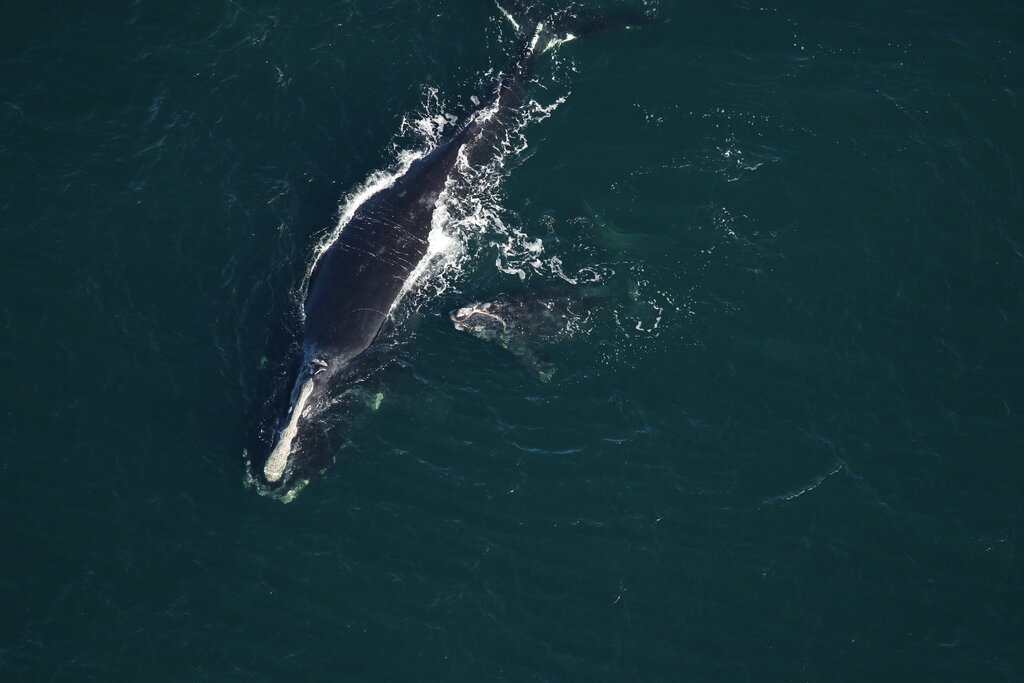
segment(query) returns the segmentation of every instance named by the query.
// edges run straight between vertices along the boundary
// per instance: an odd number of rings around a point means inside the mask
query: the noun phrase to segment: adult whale
[[[372,344],[428,253],[428,240],[439,196],[463,164],[474,165],[488,158],[513,121],[523,100],[524,90],[537,57],[565,40],[615,27],[627,27],[647,22],[644,16],[601,17],[568,9],[546,14],[532,4],[501,0],[498,4],[521,34],[521,46],[513,63],[486,98],[456,126],[449,138],[409,165],[403,173],[363,201],[348,218],[332,244],[321,251],[311,271],[303,308],[302,355],[287,406],[275,423],[269,454],[258,472],[250,472],[255,484],[264,492],[290,499],[322,466],[325,429],[322,416],[337,395],[352,381],[352,365]]]

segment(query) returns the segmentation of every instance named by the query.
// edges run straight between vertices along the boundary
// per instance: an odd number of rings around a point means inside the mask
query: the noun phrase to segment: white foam
[[[576,39],[575,35],[569,33],[564,36],[550,39],[546,46],[544,47],[543,52],[547,52],[551,50],[556,49],[562,45]]]
[[[521,27],[518,21],[514,18],[512,14],[507,11],[499,2],[498,7],[501,12],[505,17],[512,25],[516,31],[520,31]]]

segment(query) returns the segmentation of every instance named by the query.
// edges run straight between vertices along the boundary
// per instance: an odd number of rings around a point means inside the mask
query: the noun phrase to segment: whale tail
[[[499,8],[515,29],[519,39],[520,47],[511,67],[504,76],[498,89],[492,97],[497,100],[498,110],[511,111],[522,101],[524,88],[532,73],[538,56],[574,39],[619,28],[633,28],[659,23],[654,15],[634,12],[599,13],[581,6],[577,1],[555,10],[550,10],[535,0],[496,0]]]
[[[496,0],[500,9],[519,34],[534,43],[533,55],[542,53],[570,40],[618,29],[638,28],[656,23],[657,19],[649,14],[636,12],[626,12],[604,13],[580,7],[577,2],[556,10],[546,9],[542,3],[532,0]]]

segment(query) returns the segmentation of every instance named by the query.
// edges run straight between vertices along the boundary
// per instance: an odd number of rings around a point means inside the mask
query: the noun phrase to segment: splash
[[[641,262],[607,261],[608,255],[584,233],[573,240],[545,241],[515,213],[503,205],[502,183],[530,150],[525,130],[551,116],[568,98],[568,91],[545,104],[533,99],[524,105],[519,116],[499,140],[490,162],[472,168],[466,160],[440,197],[434,216],[428,253],[406,285],[405,294],[392,312],[400,318],[459,286],[472,275],[488,276],[486,271],[540,288],[560,282],[579,286],[604,284],[614,279],[624,280],[628,294],[608,302],[603,311],[614,326],[611,339],[601,342],[608,347],[602,357],[609,363],[620,362],[625,353],[645,350],[666,328],[666,319],[671,315],[693,315],[692,305],[684,296],[670,293],[672,287],[664,283]],[[427,151],[444,139],[444,130],[455,121],[435,90],[427,90],[418,116],[404,118],[401,134],[417,133]],[[569,337],[587,336],[600,326],[599,314],[589,314],[573,321],[564,332]],[[549,233],[555,232],[554,218],[543,217],[539,227]],[[485,111],[480,116],[493,115]]]
[[[559,254],[546,254],[542,240],[530,236],[519,227],[516,217],[503,207],[501,188],[504,180],[528,150],[525,128],[550,116],[566,99],[564,95],[548,105],[532,100],[522,107],[518,115],[495,143],[492,155],[485,164],[473,166],[464,154],[460,159],[459,172],[453,175],[440,196],[433,216],[427,254],[410,277],[391,313],[401,316],[415,310],[459,284],[473,270],[469,265],[484,262],[483,253],[498,252],[494,260],[497,270],[507,274],[516,273],[521,280],[527,278],[527,271],[547,276],[553,275],[575,284],[578,279],[565,273]],[[421,111],[404,119],[399,134],[407,137],[411,134],[418,137],[422,152],[397,152],[401,158],[414,161],[443,141],[445,132],[458,119],[449,112],[435,89],[426,90]],[[479,121],[498,115],[496,105],[473,114]],[[381,189],[398,177],[403,167],[399,171],[379,180]],[[364,201],[372,192],[361,198],[361,191],[353,194]]]

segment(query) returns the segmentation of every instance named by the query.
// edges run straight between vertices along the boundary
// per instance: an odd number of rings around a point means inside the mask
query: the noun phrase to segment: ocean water
[[[1014,2],[636,2],[665,21],[643,29],[598,35],[564,45],[538,68],[527,126],[472,190],[452,199],[445,255],[397,311],[379,408],[352,421],[333,467],[286,506],[246,487],[242,451],[279,376],[310,258],[353,191],[404,154],[429,145],[443,118],[464,111],[506,65],[517,41],[493,4],[479,0],[314,0],[295,6],[267,0],[192,2],[11,4],[0,28],[0,460],[2,525],[0,679],[14,681],[1018,681],[1024,678],[1024,578],[1021,557],[1024,474],[1024,228],[1024,32],[1024,7]],[[550,383],[538,382],[505,351],[452,329],[449,310],[506,291],[540,291],[566,281],[601,281],[610,295],[595,317],[543,351],[557,369]]]

